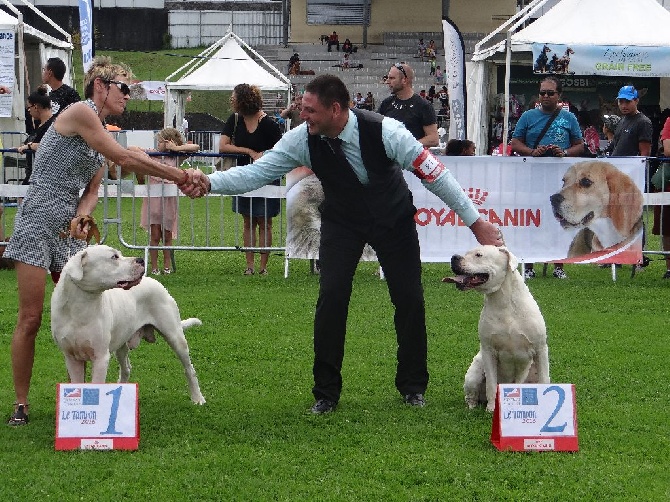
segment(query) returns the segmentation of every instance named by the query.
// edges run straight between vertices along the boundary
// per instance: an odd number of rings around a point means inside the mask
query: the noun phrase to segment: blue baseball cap
[[[631,101],[638,98],[638,93],[634,86],[625,86],[620,89],[616,99],[625,99]]]

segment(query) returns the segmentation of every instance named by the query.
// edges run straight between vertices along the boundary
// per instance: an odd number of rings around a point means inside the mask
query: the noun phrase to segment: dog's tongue
[[[442,279],[442,282],[454,283],[459,290],[464,290],[469,288],[473,288],[487,281],[476,275],[458,275],[453,277],[446,277]]]
[[[119,287],[125,290],[129,290],[131,288],[137,285],[141,282],[142,278],[141,276],[139,279],[132,281],[120,281],[117,283]]]
[[[442,282],[452,283],[456,284],[457,289],[462,290],[468,287],[467,281],[468,277],[464,275],[460,275],[452,277],[443,277]]]

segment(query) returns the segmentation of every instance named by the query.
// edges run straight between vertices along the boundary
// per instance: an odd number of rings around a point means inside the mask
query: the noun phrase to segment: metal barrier
[[[284,186],[269,185],[242,195],[250,197],[280,198],[280,213],[272,220],[272,245],[263,247],[256,245],[244,246],[243,217],[232,210],[232,196],[210,194],[202,198],[193,200],[182,195],[175,184],[168,182],[141,184],[136,176],[118,180],[118,174],[107,173],[99,193],[102,209],[102,219],[98,218],[103,243],[113,232],[125,248],[143,250],[146,259],[150,250],[241,251],[280,253],[284,254],[286,237],[285,203],[286,191]],[[142,203],[150,213],[153,204],[160,204],[164,207],[172,196],[177,200],[179,231],[171,246],[151,245],[150,230],[142,227]],[[5,238],[8,228],[8,219],[1,208],[16,206],[17,201],[26,194],[28,187],[15,182],[0,185],[0,245],[6,244]],[[232,155],[208,153],[197,153],[189,156],[182,167],[196,167],[210,174],[217,160],[227,157],[239,158],[239,155]],[[2,155],[13,155],[15,151],[2,149]],[[160,226],[165,231],[166,227],[164,218]],[[164,242],[164,232],[160,242]]]

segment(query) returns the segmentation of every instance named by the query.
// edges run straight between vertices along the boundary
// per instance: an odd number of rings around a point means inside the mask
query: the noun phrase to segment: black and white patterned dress
[[[49,270],[53,272],[60,272],[71,255],[86,247],[86,242],[68,237],[61,237],[61,231],[69,228],[69,224],[76,214],[81,192],[91,180],[102,165],[105,157],[89,147],[81,136],[68,137],[60,135],[52,125],[45,134],[36,153],[30,185],[27,194],[17,212],[14,225],[14,231],[5,250],[4,257]],[[98,113],[95,105],[90,99],[84,102]]]

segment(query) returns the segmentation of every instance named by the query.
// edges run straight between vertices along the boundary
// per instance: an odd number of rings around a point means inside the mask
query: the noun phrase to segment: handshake
[[[186,177],[182,183],[178,184],[179,189],[186,195],[191,198],[199,198],[209,193],[211,187],[209,179],[205,173],[198,169],[189,168],[191,169],[185,169]]]

